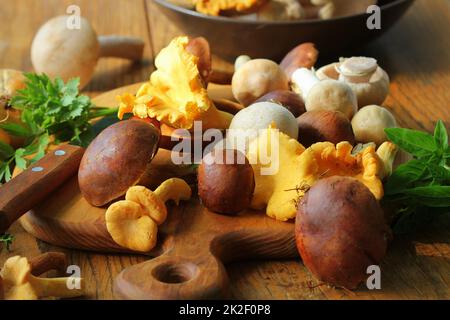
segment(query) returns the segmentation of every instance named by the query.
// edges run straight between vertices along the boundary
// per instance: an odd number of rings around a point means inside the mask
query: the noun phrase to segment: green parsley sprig
[[[117,109],[94,106],[88,96],[78,94],[79,79],[73,79],[65,83],[59,77],[53,81],[45,74],[26,73],[25,89],[20,90],[11,100],[9,104],[15,109],[21,110],[21,119],[23,124],[9,123],[0,123],[0,128],[12,135],[24,138],[25,142],[24,147],[14,150],[11,146],[0,142],[0,182],[11,180],[11,169],[15,165],[22,169],[26,169],[31,164],[42,158],[49,145],[64,142],[82,146],[87,146],[96,134],[90,121],[95,118],[116,115]]]
[[[438,121],[434,131],[434,135],[419,131],[400,128],[389,128],[385,130],[389,139],[399,147],[413,156],[412,160],[399,166],[388,179],[385,185],[385,196],[384,200],[393,203],[396,207],[400,208],[394,220],[394,230],[400,233],[413,231],[425,223],[430,221],[438,214],[450,213],[450,149],[448,143],[448,134],[443,121]]]

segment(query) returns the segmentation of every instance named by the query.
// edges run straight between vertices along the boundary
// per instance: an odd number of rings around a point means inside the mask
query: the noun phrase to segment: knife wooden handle
[[[67,179],[76,173],[84,153],[83,148],[66,144],[55,150],[50,152],[43,158],[34,164],[7,183],[0,187],[0,235],[7,231],[11,224],[43,200],[48,196]]]

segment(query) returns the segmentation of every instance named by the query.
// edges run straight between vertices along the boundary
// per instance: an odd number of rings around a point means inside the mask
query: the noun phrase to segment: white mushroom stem
[[[308,97],[309,92],[316,84],[320,82],[320,81],[315,74],[315,72],[309,69],[305,68],[300,68],[295,71],[292,75],[291,82],[299,89],[304,101],[306,101],[307,95]]]
[[[113,35],[106,36],[99,36],[98,39],[100,47],[100,57],[115,57],[127,59],[132,60],[140,60],[142,57],[145,44],[143,40],[139,38]]]
[[[336,8],[335,4],[333,0],[311,0],[311,3],[316,6],[321,6],[321,7],[318,13],[320,19],[329,19],[333,17],[335,13],[336,9]]]
[[[391,175],[394,162],[398,151],[398,147],[394,144],[390,142],[386,141],[388,142],[385,142],[378,148],[376,152],[378,156],[382,163],[382,166],[379,175],[380,179],[383,179]]]
[[[365,57],[354,57],[342,60],[341,63],[336,65],[336,70],[339,74],[339,80],[352,83],[366,83],[370,82],[371,77],[376,71],[378,67],[377,60],[373,58]]]

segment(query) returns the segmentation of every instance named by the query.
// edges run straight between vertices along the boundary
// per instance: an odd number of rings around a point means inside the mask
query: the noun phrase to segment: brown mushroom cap
[[[299,127],[299,133],[298,140],[303,146],[308,147],[317,142],[323,142],[328,141],[338,145],[339,142],[346,141],[353,145],[355,144],[355,137],[352,128],[351,123],[345,115],[337,111],[316,110],[307,112],[297,118],[297,120]]]
[[[368,266],[380,263],[386,252],[388,239],[390,238],[390,230],[385,222],[383,212],[377,200],[367,187],[356,179],[349,177],[332,176],[321,180],[314,184],[301,201],[297,213],[295,229],[296,244],[303,261],[310,271],[320,280],[333,285],[354,290],[367,275],[366,271]]]
[[[125,194],[128,188],[136,184],[144,173],[148,165],[157,151],[160,133],[154,126],[146,122],[139,120],[125,120],[117,123],[109,127],[100,133],[89,146],[86,151],[81,162],[78,174],[79,187],[83,195],[88,202],[95,206],[102,206],[119,197]]]
[[[256,103],[261,102],[273,102],[282,106],[289,110],[296,118],[306,112],[305,105],[300,95],[292,91],[286,90],[277,90],[268,93],[262,97],[257,100]]]
[[[252,168],[244,154],[239,151],[230,149],[215,149],[204,157],[202,163],[199,167],[198,172],[198,192],[203,204],[211,211],[223,214],[236,214],[249,207],[255,186],[254,174]]]

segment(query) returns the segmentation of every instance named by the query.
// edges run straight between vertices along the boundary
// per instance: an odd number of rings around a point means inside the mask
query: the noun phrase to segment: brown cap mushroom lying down
[[[389,88],[390,80],[388,74],[380,67],[378,65],[376,59],[365,57],[353,57],[346,59],[341,59],[340,62],[327,65],[319,69],[316,74],[320,80],[331,79],[345,81],[352,89],[357,97],[359,108],[369,105],[381,105],[384,101],[389,93]]]
[[[67,287],[69,278],[41,278],[33,275],[32,265],[25,257],[15,256],[8,259],[5,263],[0,273],[0,277],[3,283],[3,292],[5,300],[36,300],[42,298],[71,298],[81,296],[84,294],[84,280],[81,278],[76,279],[72,277],[70,279],[78,280],[80,281],[81,289]]]
[[[85,152],[81,162],[78,174],[79,186],[82,194],[89,203],[95,206],[102,206],[118,198],[126,193],[128,188],[138,183],[157,151],[160,134],[159,130],[151,124],[141,120],[125,120],[117,123],[107,128],[103,131],[94,139]]]
[[[80,77],[80,88],[84,87],[90,80],[94,72],[99,57],[116,57],[134,60],[140,60],[142,56],[144,47],[144,43],[140,38],[117,36],[104,36],[98,37],[88,20],[84,18],[80,17],[80,29],[75,28],[71,29],[68,26],[71,17],[67,16],[58,16],[47,21],[38,31],[32,43],[31,52],[31,58],[35,71],[39,73],[45,73],[52,78],[59,76],[65,81],[76,77]]]
[[[161,225],[167,219],[167,210],[165,202],[172,200],[178,205],[180,200],[189,200],[192,192],[190,187],[184,180],[177,178],[171,178],[162,183],[154,192],[142,186],[135,186],[128,189],[124,200],[116,202],[109,206],[106,212],[105,217],[107,229],[113,240],[122,247],[135,251],[142,252],[147,252],[154,248],[157,242],[158,225]]]

